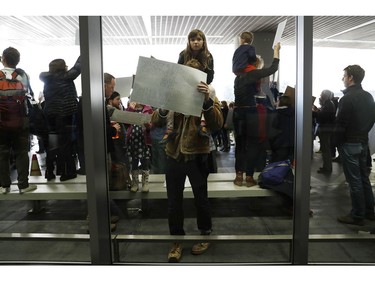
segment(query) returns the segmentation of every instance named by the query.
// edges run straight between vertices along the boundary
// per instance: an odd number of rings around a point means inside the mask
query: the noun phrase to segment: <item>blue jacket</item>
[[[235,51],[232,60],[232,69],[233,73],[238,73],[245,68],[249,64],[253,64],[256,60],[256,54],[255,47],[251,45],[240,45]]]

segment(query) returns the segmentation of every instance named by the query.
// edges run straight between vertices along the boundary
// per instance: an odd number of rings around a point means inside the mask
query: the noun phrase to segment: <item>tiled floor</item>
[[[291,234],[293,230],[292,218],[285,208],[281,197],[211,199],[214,233],[224,235],[248,235]],[[51,201],[45,202],[45,212],[37,214],[28,214],[31,202],[11,201],[0,201],[0,232],[28,232],[85,234],[87,230],[86,213],[86,201]],[[350,208],[350,198],[340,164],[334,163],[334,173],[329,177],[315,173],[320,164],[321,154],[314,153],[312,166],[310,206],[315,215],[310,219],[310,234],[357,234],[359,230],[367,230],[375,227],[375,222],[366,221],[364,228],[337,223],[336,217],[348,212]],[[213,243],[206,254],[199,256],[190,255],[190,249],[194,242],[185,242],[181,264],[215,263],[288,263],[290,259],[290,243],[273,243],[266,241],[254,243]],[[20,242],[0,241],[0,261],[39,261],[74,262],[90,261],[89,242]],[[143,207],[139,199],[129,201],[116,201],[121,219],[114,233],[121,234],[168,234],[168,223],[166,217],[166,200],[148,200],[149,211],[137,212]],[[356,242],[315,242],[309,244],[309,263],[375,263],[375,242]],[[133,243],[120,243],[120,262],[143,264],[166,263],[170,243],[161,242],[149,243]],[[186,213],[185,228],[187,234],[197,235],[194,204],[192,199],[186,199],[184,205]],[[219,172],[233,172],[234,158],[234,146],[230,152],[217,152]],[[39,163],[43,167],[43,155],[39,155]],[[375,184],[375,173],[371,173],[371,179]]]

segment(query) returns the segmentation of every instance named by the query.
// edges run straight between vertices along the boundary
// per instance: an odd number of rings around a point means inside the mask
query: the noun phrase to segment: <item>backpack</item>
[[[273,162],[267,165],[260,174],[258,179],[258,183],[261,188],[272,190],[277,192],[282,193],[292,199],[293,199],[294,187],[294,176],[290,161],[288,160],[282,160],[284,161]]]
[[[260,174],[259,177],[259,185],[276,185],[280,184],[284,182],[288,172],[292,170],[290,161],[288,160],[282,160],[284,161],[273,162],[267,165]]]
[[[0,71],[0,131],[12,132],[17,131],[23,128],[25,120],[27,113],[27,102],[26,91],[22,82],[17,79],[17,76],[20,74],[16,71],[13,71],[11,79],[7,79],[3,71]]]

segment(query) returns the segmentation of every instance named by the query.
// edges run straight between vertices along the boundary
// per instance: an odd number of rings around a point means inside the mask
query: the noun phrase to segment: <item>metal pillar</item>
[[[296,20],[297,48],[297,64],[296,107],[296,138],[295,146],[296,168],[295,183],[294,206],[294,216],[293,233],[294,237],[292,245],[292,264],[308,264],[308,248],[310,197],[310,178],[312,143],[312,113],[311,109],[312,105],[312,60],[313,46],[312,42],[313,36],[313,17],[298,16]]]
[[[107,171],[106,136],[105,121],[105,112],[103,78],[102,39],[102,32],[101,17],[97,16],[92,16],[88,17],[79,17],[81,58],[82,70],[82,93],[84,138],[87,185],[88,211],[90,217],[89,222],[91,257],[92,264],[111,264],[111,239],[109,201]]]

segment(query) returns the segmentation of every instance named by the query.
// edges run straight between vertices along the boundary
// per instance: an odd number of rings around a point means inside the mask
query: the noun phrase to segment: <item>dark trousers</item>
[[[255,169],[257,168],[261,170],[265,163],[265,151],[267,147],[265,141],[260,142],[259,124],[260,124],[258,113],[256,107],[251,107],[247,108],[235,108],[233,119],[236,145],[235,150],[235,168],[236,172],[246,172],[246,176],[253,176]]]
[[[19,189],[27,188],[29,184],[28,182],[29,168],[29,157],[28,153],[29,149],[29,131],[27,126],[26,128],[18,132],[11,133],[7,132],[0,132],[0,181],[3,187],[10,187],[11,183],[10,170],[10,160],[11,150],[12,150],[15,160],[17,171],[18,177],[17,177]]]
[[[211,231],[212,226],[211,213],[207,189],[207,180],[208,174],[207,159],[207,155],[197,155],[196,159],[186,162],[180,161],[167,157],[166,168],[166,179],[168,202],[168,218],[170,234],[173,235],[185,235],[184,226],[183,195],[186,176],[189,178],[193,192],[197,218],[197,225],[201,233],[206,233]]]
[[[322,153],[323,167],[321,167],[325,170],[331,171],[332,169],[332,156],[331,137],[331,132],[326,132],[322,131],[324,132],[319,132],[320,145],[320,149]]]
[[[47,170],[53,172],[53,162],[55,159],[58,163],[58,169],[61,164],[61,175],[69,175],[76,174],[76,167],[73,149],[73,133],[75,128],[73,122],[73,115],[64,117],[48,118],[48,122],[50,131],[49,136],[49,143],[47,153]],[[53,140],[54,136],[58,139]]]
[[[227,129],[223,128],[221,130],[221,134],[223,143],[223,147],[226,149],[230,148],[229,133],[229,131]]]

